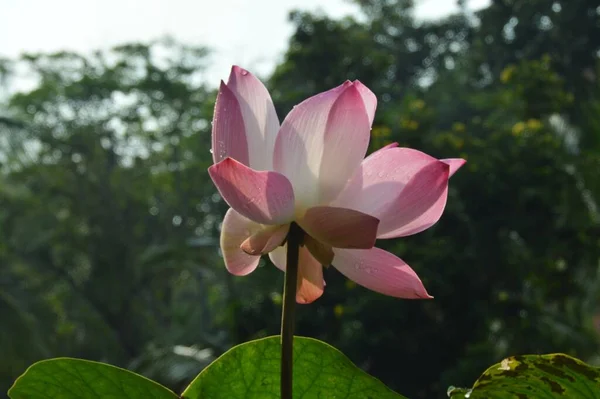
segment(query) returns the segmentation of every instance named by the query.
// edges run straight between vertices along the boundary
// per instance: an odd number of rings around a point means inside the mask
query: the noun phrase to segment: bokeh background
[[[89,1],[4,0],[0,4],[0,309],[0,397],[31,362],[50,357],[73,356],[113,363],[144,374],[179,392],[204,366],[236,343],[278,333],[283,275],[267,261],[250,277],[233,277],[226,272],[218,251],[219,225],[226,207],[208,178],[211,117],[219,79],[228,76],[230,64],[237,63],[260,75],[271,90],[280,118],[302,99],[351,79],[360,79],[378,95],[379,105],[372,134],[371,151],[393,141],[441,157],[465,157],[469,163],[452,178],[447,210],[438,225],[416,236],[377,243],[403,258],[420,274],[434,301],[404,301],[369,292],[328,268],[326,294],[312,305],[299,307],[298,334],[319,338],[339,348],[359,366],[409,398],[442,398],[449,385],[470,386],[485,368],[508,354],[564,352],[599,365],[600,297],[600,9],[597,0],[495,0],[489,1],[331,0],[316,10],[317,1]]]

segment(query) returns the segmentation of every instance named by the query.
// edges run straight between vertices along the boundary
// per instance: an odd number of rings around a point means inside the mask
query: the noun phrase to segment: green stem
[[[293,338],[295,322],[296,290],[298,271],[299,250],[303,237],[303,230],[295,223],[291,223],[290,229],[287,238],[286,268],[283,298],[282,316],[281,329],[281,399],[292,399],[293,352]]]

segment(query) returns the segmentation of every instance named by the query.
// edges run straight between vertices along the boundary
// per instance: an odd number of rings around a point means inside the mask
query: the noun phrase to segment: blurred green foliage
[[[475,14],[467,10],[439,21],[425,22],[413,19],[411,0],[357,0],[365,17],[339,20],[299,11],[290,14],[295,29],[286,54],[268,82],[281,119],[298,101],[349,79],[360,79],[378,95],[379,105],[372,134],[372,150],[394,141],[440,157],[465,157],[469,163],[452,179],[447,211],[436,226],[417,236],[378,243],[404,259],[420,274],[434,301],[405,301],[384,297],[352,284],[332,268],[326,269],[327,290],[315,304],[299,307],[298,333],[321,339],[342,350],[353,362],[410,398],[444,397],[448,385],[469,386],[487,366],[511,354],[564,352],[598,364],[600,321],[600,178],[600,10],[593,0],[497,0]],[[0,389],[2,393],[33,361],[54,356],[73,356],[113,363],[146,375],[179,391],[217,355],[236,343],[278,333],[282,274],[267,263],[247,278],[232,277],[226,272],[218,253],[218,227],[226,207],[208,179],[210,132],[215,83],[203,79],[208,50],[164,40],[146,44],[131,44],[86,56],[69,53],[26,55],[18,60],[0,60],[0,84],[7,88],[24,70],[31,88],[0,99],[0,268]]]

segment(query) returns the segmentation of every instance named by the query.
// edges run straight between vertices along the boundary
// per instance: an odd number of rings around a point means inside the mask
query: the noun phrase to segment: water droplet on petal
[[[212,154],[213,154],[213,150],[212,148],[208,151]]]
[[[378,173],[378,177],[381,178],[383,178],[385,176],[385,172],[381,171]]]

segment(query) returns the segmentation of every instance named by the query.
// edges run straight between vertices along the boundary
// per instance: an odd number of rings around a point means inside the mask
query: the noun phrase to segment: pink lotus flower
[[[261,255],[268,253],[273,263],[284,271],[286,266],[286,246],[284,242],[291,222],[296,222],[306,234],[300,250],[297,290],[297,303],[310,303],[322,295],[324,287],[323,265],[331,265],[356,283],[377,292],[400,298],[431,298],[416,273],[402,260],[390,253],[374,247],[377,238],[391,238],[411,235],[427,229],[438,221],[446,204],[449,177],[466,162],[461,159],[438,160],[417,150],[390,145],[365,158],[377,101],[375,95],[359,81],[348,81],[337,87],[308,99],[293,108],[280,126],[270,95],[262,83],[245,69],[233,66],[227,85],[221,82],[216,104],[212,132],[212,148],[214,165],[209,168],[209,174],[224,199],[230,207],[223,221],[220,243],[227,269],[234,275],[247,275],[256,269]]]

